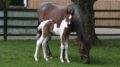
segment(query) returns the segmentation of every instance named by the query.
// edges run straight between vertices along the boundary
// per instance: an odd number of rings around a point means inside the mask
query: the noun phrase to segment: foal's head
[[[68,26],[72,25],[71,24],[71,20],[72,16],[71,14],[67,14],[63,20],[62,23],[64,21],[67,25]]]
[[[70,13],[69,15],[67,15],[66,20],[70,26],[71,22],[72,16]]]

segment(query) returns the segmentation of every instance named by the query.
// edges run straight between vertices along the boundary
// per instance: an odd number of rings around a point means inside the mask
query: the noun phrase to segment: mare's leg
[[[68,63],[70,63],[68,56],[68,41],[66,39],[65,44],[65,58]]]
[[[41,34],[41,37],[37,40],[36,45],[36,47],[34,57],[35,61],[38,61],[38,58],[37,57],[39,48],[42,43],[44,39],[44,38]]]
[[[43,55],[45,60],[48,61],[48,59],[46,51],[46,47],[48,39],[48,37],[46,37],[43,42],[42,45],[43,51]]]
[[[80,47],[79,50],[81,53],[81,58],[83,61],[83,63],[88,64],[90,63],[90,58],[89,53],[90,49],[89,45],[90,47],[89,43],[87,43],[84,41],[80,39],[79,40]]]

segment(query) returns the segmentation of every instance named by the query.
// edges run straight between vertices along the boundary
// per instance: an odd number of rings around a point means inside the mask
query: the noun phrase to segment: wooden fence
[[[29,26],[25,25],[27,26],[24,26],[20,25],[22,26],[14,25],[8,25],[8,20],[38,20],[37,17],[9,17],[8,14],[9,11],[19,11],[32,12],[36,12],[36,9],[6,9],[4,10],[0,9],[0,11],[3,11],[3,17],[0,17],[0,20],[3,20],[3,25],[0,25],[0,28],[3,29],[3,33],[0,33],[0,36],[3,36],[4,40],[7,40],[7,37],[10,36],[35,36],[35,34],[9,34],[8,31],[9,28],[16,28],[14,29],[20,28],[25,29],[23,28],[32,29],[36,29],[37,28],[37,24],[36,26]],[[98,17],[94,19],[97,20],[120,20],[120,18],[108,18],[110,17],[104,18]],[[120,28],[120,26],[107,26],[109,25],[105,26],[100,26],[98,25],[94,27],[99,28]],[[120,10],[93,10],[96,12],[120,12]],[[95,34],[98,36],[120,36],[120,32],[119,34]]]
[[[1,9],[0,10],[1,11],[5,12],[4,13],[4,16],[2,17],[0,17],[0,20],[3,20],[3,25],[0,25],[0,29],[1,27],[3,29],[3,33],[0,33],[0,36],[3,36],[5,41],[6,39],[7,41],[7,36],[35,36],[35,34],[9,34],[7,33],[9,28],[16,28],[16,29],[20,28],[25,29],[23,28],[32,29],[36,29],[37,28],[37,24],[36,26],[24,26],[20,25],[22,26],[18,25],[20,26],[16,25],[8,25],[8,20],[38,20],[37,17],[9,17],[8,14],[9,11],[19,11],[32,12],[36,12],[36,10],[34,9],[8,9],[4,10],[4,11]],[[17,24],[17,23],[16,22],[16,24]]]
[[[116,18],[112,17],[114,18],[110,17],[95,17],[95,19],[94,17],[95,21],[100,20],[105,21],[106,20],[113,21],[114,20],[115,21],[120,21],[120,18]],[[94,27],[96,28],[120,28],[120,25],[99,25],[99,24]],[[109,13],[112,12],[116,12],[120,13],[120,10],[95,10],[93,11],[97,13],[97,12],[101,13],[99,12],[105,12]],[[119,34],[95,34],[98,36],[120,36],[120,32]],[[109,22],[108,21],[108,23],[109,23]],[[120,23],[120,22],[119,22],[119,23]]]
[[[59,4],[63,5],[67,5],[71,3],[71,0],[29,0],[28,3],[28,7],[26,8],[35,9],[36,9],[40,7],[40,3],[41,4],[45,2],[50,2]]]

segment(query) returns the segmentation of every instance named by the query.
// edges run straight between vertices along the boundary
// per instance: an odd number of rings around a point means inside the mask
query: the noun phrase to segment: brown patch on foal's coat
[[[63,8],[59,9],[56,9],[48,11],[45,11],[41,13],[43,14],[39,14],[39,19],[44,20],[52,19],[53,23],[56,23],[58,28],[59,26],[60,28],[60,24],[63,19],[68,15],[66,11],[66,9],[61,9]],[[41,19],[41,17],[42,17],[42,18]]]

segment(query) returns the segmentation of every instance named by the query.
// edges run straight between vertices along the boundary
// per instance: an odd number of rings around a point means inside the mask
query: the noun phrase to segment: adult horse
[[[56,13],[51,15],[54,17],[57,17],[57,19],[58,17],[57,21],[62,19],[58,18],[60,17],[63,17],[63,13],[65,12],[61,11],[61,9],[65,11],[70,13],[72,15],[71,24],[71,31],[76,32],[77,33],[78,41],[79,46],[80,44],[80,49],[79,49],[81,53],[81,59],[84,61],[82,62],[87,64],[90,63],[89,52],[89,47],[90,49],[89,45],[90,46],[88,42],[86,35],[85,37],[84,26],[83,22],[84,24],[84,22],[82,13],[78,6],[74,4],[71,4],[67,6],[64,6],[52,3],[44,3],[44,5],[43,3],[39,9],[38,8],[38,13],[39,21],[41,21],[45,20],[46,15],[49,15],[51,11],[52,12],[55,8],[56,9],[60,10],[56,12],[58,13],[54,12]],[[50,49],[49,48],[48,43],[46,47],[47,51],[47,56],[49,56],[47,57],[52,56],[51,53]],[[40,33],[38,37],[40,37],[41,34]],[[39,34],[41,31],[38,31]],[[58,16],[53,16],[56,15]]]

